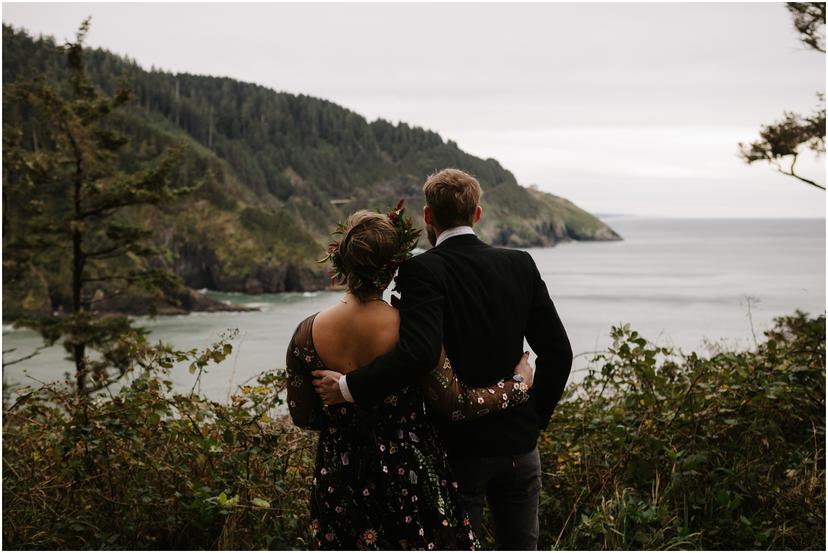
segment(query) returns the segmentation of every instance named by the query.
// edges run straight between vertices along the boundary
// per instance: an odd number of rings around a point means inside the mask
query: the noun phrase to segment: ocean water
[[[825,311],[825,220],[704,220],[631,218],[607,218],[607,222],[625,238],[622,242],[566,243],[553,248],[528,249],[536,262],[569,335],[576,356],[570,381],[580,378],[594,353],[607,347],[611,325],[628,323],[650,340],[686,351],[710,352],[716,348],[749,349],[772,324],[773,318],[798,309],[813,314]],[[219,300],[259,307],[260,311],[240,313],[195,313],[188,315],[137,320],[152,332],[149,338],[163,340],[183,349],[205,347],[232,328],[240,331],[232,354],[223,364],[210,368],[199,385],[202,392],[212,399],[223,400],[239,385],[263,371],[284,367],[285,350],[296,325],[309,315],[336,303],[342,295],[338,291],[263,295],[213,294]],[[9,388],[62,378],[71,368],[61,347],[52,347],[26,362],[9,366],[2,377]],[[15,348],[6,360],[27,354],[41,343],[36,333],[3,324],[3,351]],[[172,378],[178,388],[189,391],[195,380],[183,366],[174,368]]]

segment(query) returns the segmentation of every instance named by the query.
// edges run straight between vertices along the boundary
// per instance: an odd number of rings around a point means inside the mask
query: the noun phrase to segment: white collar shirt
[[[446,230],[442,232],[437,238],[435,245],[435,247],[439,246],[446,240],[453,237],[463,235],[475,235],[475,233],[471,226],[458,226]]]

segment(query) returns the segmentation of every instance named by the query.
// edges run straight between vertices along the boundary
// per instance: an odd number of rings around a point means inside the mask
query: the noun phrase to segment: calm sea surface
[[[689,351],[709,351],[711,341],[730,348],[747,349],[754,345],[748,313],[749,306],[758,340],[776,317],[799,309],[813,314],[825,311],[825,220],[708,220],[613,218],[606,221],[626,239],[622,242],[570,243],[549,249],[530,249],[566,327],[576,355],[575,370],[587,367],[591,352],[607,347],[610,326],[627,322],[649,339]],[[261,311],[244,313],[202,313],[154,319],[139,318],[138,322],[151,330],[151,338],[167,341],[182,349],[207,346],[227,329],[240,329],[232,356],[220,366],[212,367],[202,380],[201,391],[213,399],[224,400],[235,387],[264,370],[284,367],[285,350],[295,326],[305,317],[337,302],[341,293],[323,292],[271,295],[212,294],[219,300],[259,307]],[[9,387],[63,378],[70,367],[61,348],[53,347],[24,363],[8,367],[3,379]],[[41,341],[35,333],[3,325],[3,350],[18,348],[9,358],[32,351]],[[184,367],[175,368],[172,380],[183,390],[190,390],[194,380]],[[583,371],[575,371],[570,379],[577,379]]]

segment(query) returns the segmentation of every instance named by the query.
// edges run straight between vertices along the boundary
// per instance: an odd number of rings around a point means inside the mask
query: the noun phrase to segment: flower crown
[[[404,217],[405,208],[404,204],[405,200],[401,199],[395,208],[388,212],[387,216],[397,230],[398,236],[398,248],[389,261],[371,272],[370,274],[357,268],[351,270],[350,273],[357,276],[353,285],[355,290],[360,288],[366,284],[370,284],[375,290],[384,290],[390,283],[399,267],[405,260],[409,259],[421,233],[421,229],[414,228],[410,217]],[[340,245],[350,230],[344,223],[338,223],[337,228],[331,236],[340,236],[340,239],[330,243],[327,248],[327,255],[318,261],[322,263],[331,261],[332,267],[330,274],[332,283],[342,284],[346,282],[348,273],[345,269],[340,252]]]

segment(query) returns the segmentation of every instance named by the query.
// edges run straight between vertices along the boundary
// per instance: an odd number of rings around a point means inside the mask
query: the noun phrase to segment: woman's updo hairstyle
[[[389,282],[384,282],[383,288],[379,289],[377,276],[389,265],[400,247],[400,237],[397,228],[387,215],[364,210],[360,210],[349,216],[342,229],[343,237],[339,244],[338,254],[340,267],[349,291],[362,302],[381,293]]]

